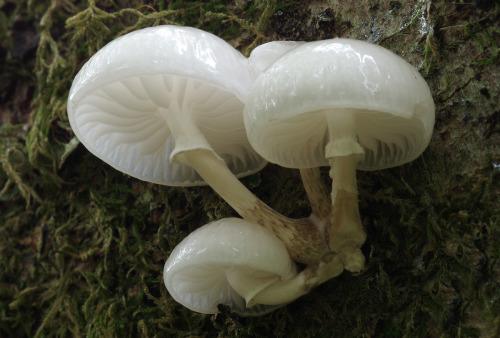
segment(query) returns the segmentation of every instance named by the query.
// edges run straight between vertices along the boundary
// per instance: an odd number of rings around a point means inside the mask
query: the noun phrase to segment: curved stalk
[[[218,158],[212,151],[202,150],[186,151],[182,154],[184,158],[214,190],[246,220],[259,224],[271,231],[282,241],[294,260],[301,263],[308,264],[316,261],[325,254],[328,250],[324,236],[324,228],[308,219],[291,219],[280,214],[271,208],[259,199],[244,186],[232,173],[227,167],[222,159]]]
[[[248,297],[247,302],[247,307],[257,304],[272,305],[284,304],[292,301],[310,292],[310,290],[334,277],[338,276],[343,272],[344,268],[340,254],[329,253],[314,263],[309,265],[292,279],[285,281],[277,281],[253,296]]]
[[[227,167],[225,163],[214,151],[199,129],[193,118],[189,108],[183,100],[186,82],[175,83],[169,94],[172,98],[169,102],[168,108],[162,109],[161,113],[166,120],[175,139],[175,147],[170,156],[171,161],[188,165],[195,169],[198,173],[214,190],[246,220],[259,224],[276,234],[279,239],[283,242],[293,259],[298,262],[308,264],[317,260],[328,250],[324,235],[324,230],[319,223],[315,223],[308,219],[293,220],[280,214],[265,204],[248,190],[234,175]]]

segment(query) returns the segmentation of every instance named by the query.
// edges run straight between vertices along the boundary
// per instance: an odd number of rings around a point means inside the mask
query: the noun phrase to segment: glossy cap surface
[[[306,43],[290,51],[267,68],[257,79],[245,105],[245,123],[251,144],[259,154],[269,161],[286,167],[303,168],[329,165],[325,155],[325,148],[329,141],[327,114],[334,114],[338,111],[348,111],[355,115],[357,139],[364,151],[364,157],[358,165],[358,169],[373,170],[395,166],[411,161],[420,155],[429,143],[434,125],[434,104],[427,84],[415,68],[398,56],[386,49],[366,42],[349,39],[334,39]]]

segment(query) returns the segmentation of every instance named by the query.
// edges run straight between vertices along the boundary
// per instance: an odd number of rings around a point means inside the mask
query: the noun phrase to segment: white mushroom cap
[[[191,310],[202,313],[217,313],[217,304],[226,304],[237,314],[247,316],[258,316],[274,310],[282,305],[274,306],[255,304],[247,308],[247,303],[252,303],[252,297],[275,282],[290,280],[297,274],[295,266],[282,242],[270,231],[256,224],[238,218],[226,218],[203,226],[190,234],[174,249],[165,264],[163,277],[165,285],[171,295],[175,300]]]
[[[338,111],[355,113],[355,128],[358,141],[364,152],[364,157],[358,164],[358,169],[373,170],[395,166],[411,161],[421,154],[430,141],[434,122],[434,105],[427,83],[414,68],[400,57],[379,46],[351,39],[333,39],[306,43],[290,51],[267,68],[257,79],[245,104],[245,123],[251,144],[259,154],[269,161],[286,167],[303,168],[329,165],[324,151],[329,141],[327,114],[334,114]]]
[[[249,61],[255,71],[256,74],[259,74],[263,71],[270,65],[291,50],[305,43],[301,41],[272,41],[267,43],[260,45],[253,49],[249,57]]]
[[[231,171],[239,177],[251,174],[261,169],[266,163],[250,146],[245,132],[242,114],[243,102],[254,79],[253,71],[246,58],[223,40],[209,33],[194,28],[171,26],[158,26],[133,32],[114,40],[96,53],[82,68],[75,78],[69,94],[68,113],[70,123],[77,137],[92,153],[115,168],[139,179],[167,185],[196,185],[205,183],[192,168],[182,164],[182,152],[195,149],[203,149],[213,151],[224,160]],[[165,112],[173,102],[192,120],[203,135],[177,135],[175,142],[165,117]]]

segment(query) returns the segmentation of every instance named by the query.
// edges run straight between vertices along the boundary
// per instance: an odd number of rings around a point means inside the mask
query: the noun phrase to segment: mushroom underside
[[[82,143],[97,156],[117,169],[137,178],[168,185],[199,185],[205,183],[190,166],[170,162],[169,157],[175,147],[175,141],[167,122],[167,112],[173,99],[185,117],[191,119],[216,153],[225,161],[229,169],[239,178],[259,171],[266,163],[252,149],[247,139],[242,117],[243,104],[233,93],[195,79],[172,75],[149,75],[124,79],[107,84],[89,92],[74,105],[73,124],[79,127],[74,130]]]
[[[328,160],[325,155],[325,148],[329,141],[328,123],[325,114],[336,113],[328,110],[319,110],[280,120],[269,118],[269,122],[264,126],[259,128],[257,135],[252,135],[253,140],[252,144],[259,154],[275,163],[285,167],[296,168],[307,168],[325,166],[329,165]],[[424,133],[424,124],[417,118],[410,119],[386,113],[367,110],[352,110],[353,114],[356,114],[356,133],[357,141],[364,150],[364,156],[358,164],[358,169],[365,170],[378,170],[403,164],[411,161],[420,155],[421,150],[429,141],[421,138]]]

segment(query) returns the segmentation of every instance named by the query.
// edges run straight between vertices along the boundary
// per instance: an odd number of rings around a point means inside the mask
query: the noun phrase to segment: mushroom
[[[140,179],[173,186],[194,186],[206,183],[187,162],[183,153],[194,150],[207,151],[224,160],[229,169],[238,177],[252,174],[263,168],[266,162],[252,150],[248,142],[242,119],[243,101],[254,78],[253,72],[242,55],[224,41],[213,35],[194,28],[167,25],[143,29],[130,33],[111,42],[95,54],[82,68],[73,81],[68,100],[68,117],[74,132],[79,139],[92,153],[119,170]]]
[[[263,71],[256,80],[245,104],[244,117],[247,134],[251,144],[258,153],[267,160],[285,167],[307,169],[329,165],[332,182],[330,214],[321,222],[326,223],[325,234],[331,252],[340,253],[346,269],[350,271],[360,271],[364,265],[364,257],[360,249],[366,237],[359,214],[356,175],[356,169],[377,170],[404,164],[417,158],[427,146],[430,140],[434,123],[434,106],[430,91],[425,81],[411,65],[395,54],[379,46],[351,39],[332,39],[304,44],[288,52]],[[318,205],[322,207],[321,192],[312,192],[320,195]],[[308,176],[313,181],[319,179],[313,175]]]
[[[165,285],[171,295],[175,300],[191,310],[202,313],[216,313],[218,304],[228,305],[232,312],[245,316],[259,316],[274,310],[305,294],[315,286],[342,272],[343,267],[338,256],[329,255],[298,273],[295,265],[282,242],[270,231],[256,224],[237,218],[226,218],[205,225],[192,232],[175,247],[165,264],[163,276]]]
[[[293,258],[300,262],[307,263],[315,260],[327,251],[320,229],[308,219],[293,220],[283,216],[266,205],[248,190],[237,178],[254,173],[267,164],[249,145],[243,122],[243,103],[254,80],[256,71],[247,59],[223,40],[209,33],[193,28],[166,25],[144,29],[127,34],[111,42],[99,51],[84,65],[75,78],[70,91],[67,110],[70,123],[75,134],[88,150],[114,168],[145,181],[174,186],[191,186],[207,183],[245,219],[262,225],[273,231],[285,244]]]

